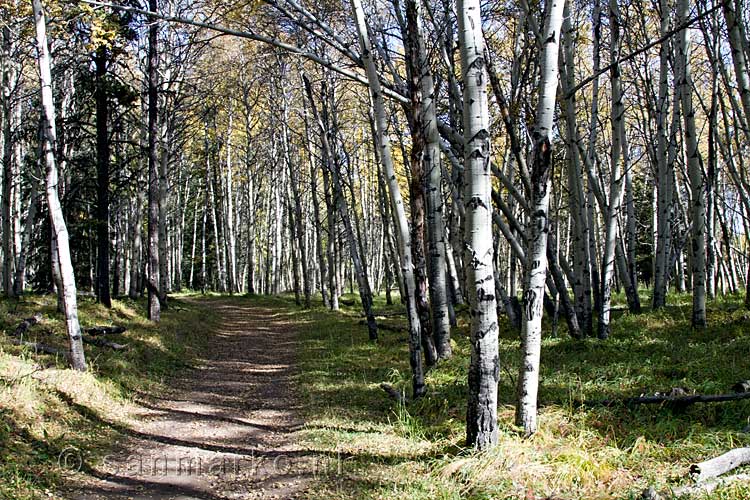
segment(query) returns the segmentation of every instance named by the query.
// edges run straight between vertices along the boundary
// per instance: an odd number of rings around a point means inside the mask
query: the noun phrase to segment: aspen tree
[[[466,205],[464,225],[466,277],[471,315],[471,358],[468,377],[469,390],[466,423],[467,445],[481,449],[493,446],[497,443],[497,400],[499,369],[498,327],[493,264],[494,254],[492,231],[491,174],[491,157],[487,87],[488,80],[482,29],[482,18],[479,0],[458,0],[457,8],[462,75],[464,83],[463,110],[464,144],[464,198]]]
[[[692,98],[693,86],[689,57],[690,53],[689,32],[687,28],[679,33],[677,40],[677,83],[680,88],[680,102],[684,125],[684,143],[690,181],[691,200],[691,262],[693,311],[692,316],[692,325],[697,328],[706,328],[706,253],[705,249],[706,213],[702,161],[699,149]],[[678,0],[678,18],[681,25],[689,18],[689,0]]]
[[[148,291],[148,317],[151,321],[159,322],[161,311],[160,283],[159,220],[159,170],[157,150],[158,132],[157,128],[158,116],[157,106],[158,94],[157,90],[158,60],[157,46],[158,40],[158,24],[154,22],[149,25],[148,37],[147,76],[148,84],[148,258],[147,275],[145,280]],[[157,0],[149,0],[149,10],[154,13],[157,9]]]
[[[522,355],[518,383],[518,402],[516,410],[516,424],[522,426],[526,435],[534,434],[537,429],[537,401],[541,348],[541,337],[544,289],[547,275],[547,242],[549,230],[549,206],[552,167],[552,134],[558,78],[558,61],[564,5],[564,0],[553,0],[549,8],[543,32],[543,43],[541,55],[539,94],[536,110],[536,120],[532,135],[533,143],[531,177],[531,218],[529,226],[527,261],[525,272],[522,314]]]
[[[390,141],[387,134],[387,118],[380,81],[373,57],[364,11],[360,0],[351,0],[352,9],[355,18],[361,54],[367,77],[374,110],[376,135],[375,140],[379,153],[381,164],[388,188],[392,212],[395,217],[401,269],[409,327],[410,362],[412,373],[412,392],[414,397],[419,397],[425,394],[424,372],[421,348],[421,328],[414,296],[415,285],[409,229],[404,205],[394,168],[391,151]]]
[[[62,305],[69,342],[69,354],[71,365],[75,370],[86,371],[86,364],[78,315],[75,276],[71,259],[68,232],[58,194],[58,172],[55,156],[56,136],[55,113],[52,89],[51,67],[46,31],[46,17],[41,0],[31,0],[35,23],[37,58],[39,68],[43,114],[43,150],[46,167],[46,194],[53,237],[56,267],[59,272],[58,296]]]

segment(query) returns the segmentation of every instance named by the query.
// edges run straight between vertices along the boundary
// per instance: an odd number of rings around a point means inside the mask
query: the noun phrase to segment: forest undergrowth
[[[671,307],[634,316],[617,307],[611,339],[578,341],[569,338],[563,325],[555,338],[549,335],[551,324],[546,324],[542,355],[540,432],[527,440],[513,423],[519,339],[502,316],[500,333],[499,445],[481,454],[464,448],[464,417],[469,357],[468,312],[460,312],[453,339],[453,358],[428,371],[428,396],[402,405],[388,396],[378,385],[388,382],[408,395],[410,385],[406,334],[381,330],[379,343],[368,342],[355,307],[346,308],[343,315],[318,309],[306,315],[300,352],[303,390],[308,408],[306,437],[314,446],[339,452],[342,457],[339,480],[320,492],[320,498],[397,498],[426,499],[553,498],[557,499],[636,498],[650,485],[665,491],[689,482],[688,465],[710,458],[736,447],[750,445],[750,401],[694,405],[680,411],[663,406],[597,406],[596,401],[667,392],[676,387],[702,394],[729,393],[738,380],[750,378],[750,313],[743,309],[740,296],[711,302],[708,312],[709,328],[700,332],[691,330],[689,296],[670,297]],[[376,302],[380,323],[406,325],[399,306],[387,307],[381,297]],[[750,486],[735,485],[714,491],[711,498],[740,500],[750,498]]]
[[[23,339],[66,350],[65,324],[55,310],[55,295],[31,295],[19,300],[0,300],[0,328],[5,334],[0,337],[0,499],[62,498],[58,493],[70,475],[79,469],[85,472],[115,447],[122,436],[118,428],[132,421],[135,397],[143,393],[159,393],[170,375],[189,367],[197,354],[206,347],[209,332],[215,324],[215,315],[207,306],[174,298],[157,326],[143,317],[144,301],[116,300],[112,309],[106,309],[91,298],[79,298],[79,314],[82,328],[117,325],[127,328],[124,333],[109,339],[128,346],[115,352],[110,348],[85,345],[90,369],[83,373],[68,369],[66,360],[59,356],[36,354],[27,347],[12,345],[9,336],[23,319],[41,312],[42,321],[30,329]]]
[[[671,307],[634,316],[618,307],[610,340],[572,341],[561,324],[557,336],[550,336],[551,325],[546,324],[542,360],[540,431],[529,440],[513,425],[518,339],[502,317],[500,332],[500,435],[498,447],[481,453],[464,448],[465,375],[469,361],[467,311],[460,309],[452,340],[454,357],[428,371],[428,395],[414,402],[409,399],[410,376],[406,333],[381,329],[378,343],[369,342],[354,295],[339,312],[326,311],[319,302],[309,311],[298,309],[291,296],[234,299],[293,312],[300,335],[298,351],[298,387],[306,423],[299,435],[307,449],[339,457],[336,472],[311,484],[311,498],[365,498],[456,499],[523,498],[637,498],[647,485],[663,491],[689,482],[688,465],[750,443],[750,401],[693,405],[680,411],[664,406],[601,406],[597,401],[666,392],[675,387],[702,394],[728,393],[736,381],[750,377],[750,313],[743,309],[740,296],[713,301],[708,309],[709,328],[704,331],[691,330],[689,297],[671,297]],[[85,451],[84,462],[95,465],[118,441],[117,423],[127,423],[139,392],[159,393],[170,375],[190,367],[193,360],[210,345],[210,332],[218,319],[207,301],[176,299],[172,301],[159,326],[150,325],[139,313],[144,304],[118,300],[110,311],[85,298],[81,304],[82,326],[121,324],[128,329],[119,340],[130,347],[120,352],[87,345],[92,370],[84,374],[65,369],[65,361],[15,346],[3,335],[0,345],[0,498],[54,498],[69,474],[59,457],[70,447]],[[41,311],[44,319],[32,329],[29,339],[53,345],[65,339],[50,296],[31,296],[20,302],[1,302],[0,328],[9,334],[21,319]],[[375,298],[379,324],[397,327],[406,323],[401,305],[386,306],[383,297]],[[738,500],[750,497],[750,487],[739,484],[713,492],[711,498]],[[379,387],[384,382],[406,393],[407,403],[398,403]],[[108,427],[71,407],[72,400],[116,425]]]

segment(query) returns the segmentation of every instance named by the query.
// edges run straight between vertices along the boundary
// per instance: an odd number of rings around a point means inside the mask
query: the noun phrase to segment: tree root
[[[395,400],[400,404],[406,404],[406,399],[403,393],[399,392],[399,391],[389,384],[385,383],[381,383],[380,388],[384,390],[388,396]]]
[[[120,326],[95,326],[86,329],[85,332],[90,335],[94,336],[107,335],[121,334],[125,332],[127,328]]]

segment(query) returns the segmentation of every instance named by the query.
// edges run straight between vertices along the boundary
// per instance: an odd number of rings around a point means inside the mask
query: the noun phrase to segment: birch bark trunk
[[[197,226],[199,209],[198,211],[198,199],[200,199],[201,187],[202,189],[201,180],[199,178],[195,201],[193,208],[192,238],[190,260],[190,268],[188,276],[188,288],[192,290],[196,288],[194,284],[195,270],[195,256],[197,240]]]
[[[412,372],[412,391],[415,398],[425,395],[424,371],[421,349],[421,328],[414,296],[415,284],[411,250],[411,240],[404,206],[392,159],[390,142],[387,132],[387,118],[379,76],[372,55],[372,50],[366,24],[364,11],[360,0],[351,0],[352,9],[355,17],[361,54],[367,76],[374,109],[376,134],[375,139],[389,192],[392,211],[395,218],[401,270],[409,328],[410,363]]]
[[[636,293],[637,298],[638,281],[636,260],[637,252],[636,224],[637,224],[635,212],[635,197],[631,169],[629,143],[623,126],[623,137],[622,141],[624,162],[626,218],[625,229],[626,240],[627,270],[632,286]]]
[[[75,278],[70,254],[68,233],[58,195],[58,172],[54,153],[56,144],[55,114],[52,87],[50,55],[47,43],[45,13],[41,0],[32,0],[32,7],[34,15],[42,100],[44,119],[43,129],[44,137],[44,155],[46,166],[46,194],[57,259],[60,273],[60,283],[62,288],[57,291],[61,299],[66,322],[66,329],[68,334],[70,362],[74,370],[86,371],[86,364],[78,316]]]
[[[13,262],[13,249],[11,204],[13,179],[12,164],[13,160],[12,107],[13,65],[11,45],[12,43],[10,29],[5,25],[2,29],[2,55],[0,59],[2,78],[1,98],[3,156],[2,181],[2,207],[0,217],[2,221],[2,288],[7,297],[14,297],[12,276]]]
[[[747,58],[745,51],[745,45],[736,12],[741,11],[741,2],[737,0],[734,1],[730,0],[723,3],[723,11],[727,26],[728,35],[735,72],[735,76],[739,90],[741,103],[745,114],[745,123],[750,123],[750,74],[748,73]]]
[[[239,292],[237,276],[236,235],[236,229],[234,223],[234,215],[235,209],[233,201],[234,192],[233,185],[232,144],[233,122],[233,113],[230,108],[229,115],[229,122],[227,130],[226,149],[226,189],[227,193],[226,200],[226,208],[225,221],[227,238],[228,268],[229,287],[230,293]]]
[[[187,207],[191,198],[191,186],[189,177],[185,182],[184,193],[181,198],[178,206],[183,207],[179,216],[179,223],[176,229],[176,242],[174,250],[174,258],[173,285],[175,292],[180,292],[182,288],[183,276],[183,265],[185,230],[185,226]],[[184,169],[180,167],[180,172]]]
[[[207,234],[206,236],[207,226],[208,211],[206,206],[208,202],[208,181],[209,183],[208,175],[206,175],[206,179],[202,207],[201,239],[201,254],[200,287],[201,293],[205,293],[207,285],[207,266],[206,259],[207,255],[206,244]]]
[[[522,353],[518,384],[518,404],[516,410],[516,423],[524,428],[525,435],[533,435],[537,429],[537,400],[539,377],[544,289],[547,275],[547,243],[549,228],[549,206],[552,166],[552,134],[558,78],[558,61],[564,5],[564,0],[552,0],[545,22],[541,58],[541,78],[539,84],[539,97],[536,109],[536,121],[532,134],[533,144],[532,182],[527,261],[525,272],[522,315]]]
[[[429,368],[437,362],[438,356],[433,336],[428,295],[425,229],[425,165],[423,160],[425,147],[425,133],[422,97],[422,88],[420,84],[419,53],[417,46],[417,27],[411,25],[416,23],[416,11],[413,2],[408,2],[406,8],[410,21],[409,30],[401,17],[399,19],[405,44],[410,105],[405,108],[411,136],[411,147],[407,156],[403,138],[399,137],[404,162],[408,160],[410,168],[409,185],[409,197],[411,226],[412,256],[415,268],[416,294],[415,298],[421,322],[421,335],[426,364]],[[397,11],[401,7],[396,3]]]
[[[707,239],[706,284],[706,291],[708,299],[714,299],[716,294],[716,260],[717,262],[715,235],[716,220],[717,216],[715,199],[717,190],[718,157],[716,149],[717,142],[721,140],[718,136],[717,130],[718,90],[718,79],[715,71],[712,76],[712,89],[708,119],[708,153],[706,175],[707,190],[706,195],[706,231]],[[716,46],[710,50],[718,51]]]
[[[706,225],[705,216],[706,212],[703,174],[695,121],[695,114],[692,102],[692,92],[693,84],[689,59],[690,43],[689,45],[688,29],[683,29],[678,36],[677,66],[680,91],[681,103],[684,125],[684,143],[690,178],[692,224],[691,229],[691,267],[693,300],[692,325],[696,328],[706,328],[706,260],[705,241]],[[680,24],[684,23],[689,17],[690,4],[688,0],[678,0],[678,17]]]
[[[292,277],[292,285],[295,297],[295,303],[298,307],[302,305],[300,298],[300,282],[299,259],[299,249],[298,238],[296,230],[295,212],[292,208],[292,203],[289,185],[287,185],[286,199],[289,233],[289,259],[291,263]]]
[[[498,329],[493,265],[494,257],[492,230],[491,173],[491,157],[487,87],[488,81],[480,4],[479,0],[458,0],[457,8],[462,75],[464,83],[463,116],[464,138],[464,198],[466,205],[464,225],[468,297],[471,310],[471,358],[468,377],[469,392],[467,410],[467,445],[481,449],[493,446],[497,443],[497,399],[499,367]]]
[[[435,101],[435,88],[426,50],[422,24],[421,2],[417,0],[406,0],[407,23],[414,39],[415,63],[411,70],[415,71],[421,93],[421,122],[424,145],[422,160],[424,177],[421,181],[424,187],[426,206],[426,229],[428,248],[427,262],[428,268],[432,334],[434,338],[438,359],[447,359],[451,357],[450,328],[448,307],[443,212],[443,203],[441,193],[442,170],[440,163],[440,150]]]
[[[330,182],[327,168],[321,168],[327,217],[327,224],[326,257],[328,267],[328,277],[330,297],[330,301],[329,305],[331,310],[339,310],[339,289],[338,285],[339,281],[338,272],[335,259],[334,250],[336,234],[336,213],[330,193]],[[322,151],[323,163],[328,161],[326,152]]]
[[[320,217],[320,206],[318,194],[317,165],[312,152],[312,145],[310,135],[310,128],[308,120],[307,107],[303,107],[303,113],[306,143],[310,145],[309,155],[310,173],[310,189],[312,201],[313,219],[315,226],[315,248],[317,255],[320,279],[320,289],[324,308],[330,307],[330,302],[327,288],[326,287],[328,278],[324,250],[323,251],[322,225]]]
[[[654,274],[654,285],[652,305],[655,310],[666,305],[667,281],[671,234],[671,211],[673,186],[671,181],[672,177],[670,168],[667,162],[668,147],[667,132],[667,125],[669,117],[669,99],[668,84],[670,43],[666,42],[660,45],[659,92],[656,117],[657,121],[657,215],[657,243]],[[660,32],[663,37],[669,31],[669,0],[660,0],[661,19],[660,24]]]
[[[587,179],[586,198],[587,224],[589,228],[589,254],[591,265],[591,288],[593,296],[593,309],[599,312],[601,307],[601,278],[599,274],[598,259],[598,223],[596,207],[598,188],[598,181],[594,174],[595,167],[597,163],[596,146],[599,128],[599,98],[600,78],[597,76],[592,83],[588,139],[588,146],[585,157],[582,155],[586,170]],[[593,61],[592,70],[595,75],[599,74],[601,55],[601,0],[595,0],[592,18],[592,43]]]
[[[618,219],[622,200],[624,183],[621,172],[622,162],[622,147],[624,111],[622,96],[619,64],[614,64],[610,72],[610,77],[612,100],[610,121],[612,142],[610,157],[610,177],[609,202],[606,209],[604,249],[602,259],[601,284],[601,300],[597,333],[598,339],[607,339],[610,334],[610,315],[612,286],[614,279],[616,253]],[[618,61],[620,57],[621,45],[620,33],[621,23],[619,8],[616,0],[609,0],[610,35],[610,61]]]
[[[159,169],[157,152],[158,130],[158,115],[157,106],[158,94],[157,90],[158,60],[157,46],[158,40],[158,24],[155,22],[150,25],[148,35],[149,43],[147,65],[148,95],[148,261],[146,283],[148,291],[148,319],[155,322],[159,322],[161,313],[160,292],[159,209]],[[149,0],[149,10],[154,13],[157,9],[157,0]]]
[[[218,177],[215,166],[208,169],[213,175],[208,178],[207,181],[209,200],[208,206],[210,210],[210,214],[212,221],[212,227],[213,231],[215,256],[217,269],[217,287],[220,292],[226,292],[226,272],[225,261],[223,257],[224,253],[222,250],[224,248],[223,241],[220,235],[219,230],[221,222],[216,209],[217,203],[214,185],[218,182]],[[277,287],[274,291],[275,295],[279,292]],[[280,227],[282,221],[277,221]],[[280,213],[278,216],[281,217]]]
[[[300,180],[297,169],[293,164],[289,148],[288,111],[288,105],[286,101],[286,94],[282,88],[283,100],[283,110],[284,122],[282,129],[284,144],[284,152],[285,162],[289,171],[289,176],[293,206],[293,212],[290,206],[290,221],[292,234],[300,254],[300,262],[302,270],[302,278],[305,309],[311,307],[311,293],[310,278],[308,270],[307,254],[305,242],[305,228],[303,220],[303,216],[301,195],[299,185]]]
[[[583,183],[584,179],[579,159],[578,146],[578,134],[576,124],[575,94],[571,94],[564,101],[567,134],[568,156],[568,184],[570,191],[571,205],[570,210],[573,216],[573,265],[575,278],[572,284],[574,292],[576,312],[581,324],[583,335],[590,336],[593,332],[593,327],[591,279],[591,260],[589,244],[589,226],[586,211],[586,200]],[[573,44],[574,33],[571,25],[569,11],[569,3],[566,2],[563,25],[563,32],[565,68],[564,85],[566,92],[574,86],[575,66]],[[595,0],[593,15],[595,19],[599,16],[599,0]]]
[[[110,264],[109,253],[110,249],[109,206],[109,172],[110,150],[108,123],[109,110],[107,97],[106,80],[108,57],[107,48],[102,45],[97,48],[94,58],[95,65],[96,137],[97,171],[97,272],[96,295],[98,300],[107,308],[111,308],[110,285]]]
[[[329,162],[328,169],[333,181],[334,195],[334,204],[337,208],[343,221],[351,258],[360,294],[360,298],[367,320],[368,331],[370,340],[374,341],[378,338],[377,328],[372,307],[372,294],[367,274],[364,269],[361,253],[355,235],[349,212],[344,195],[338,167],[329,142],[326,129],[317,109],[309,80],[304,77],[304,82],[314,120],[318,125],[322,144]]]
[[[158,161],[157,172],[157,190],[158,195],[157,204],[158,226],[159,280],[159,298],[162,308],[167,308],[167,295],[170,290],[169,276],[168,235],[168,222],[167,218],[168,204],[167,194],[168,188],[168,172],[170,156],[170,148],[172,140],[172,131],[171,118],[163,115],[161,126],[161,141],[157,140],[157,144],[162,142],[161,155]],[[171,78],[167,73],[164,78]],[[161,106],[167,107],[166,101]]]
[[[392,305],[393,303],[391,292],[391,287],[394,281],[391,269],[391,261],[397,262],[392,258],[395,257],[395,252],[391,252],[392,248],[392,243],[390,230],[391,220],[390,212],[387,200],[388,195],[382,173],[379,170],[377,174],[379,207],[383,234],[382,235],[385,256],[384,260],[385,282],[385,296],[387,305]],[[372,137],[377,137],[373,129]],[[376,160],[380,163],[379,156]]]
[[[24,224],[24,229],[22,237],[21,251],[18,257],[13,287],[14,294],[17,296],[22,296],[24,292],[26,284],[26,263],[31,250],[31,238],[37,210],[38,196],[39,185],[36,179],[32,179],[29,200],[29,204]],[[41,163],[43,155],[43,135],[39,133],[38,162],[34,164],[34,175],[37,179],[41,178]],[[41,127],[38,132],[42,132]]]

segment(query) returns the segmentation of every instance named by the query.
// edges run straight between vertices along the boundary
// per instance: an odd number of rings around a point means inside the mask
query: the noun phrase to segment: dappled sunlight
[[[384,381],[409,394],[409,372],[404,334],[383,331],[377,344],[367,341],[366,327],[358,323],[355,305],[339,314],[320,309],[300,310],[287,298],[187,298],[183,306],[193,310],[182,323],[165,316],[168,327],[183,331],[208,309],[216,315],[189,338],[199,346],[191,355],[176,356],[179,341],[171,333],[127,323],[132,329],[123,335],[135,350],[103,354],[94,362],[94,371],[83,374],[14,356],[0,355],[0,375],[7,380],[18,379],[0,394],[3,407],[10,407],[15,421],[44,422],[43,431],[15,429],[25,444],[48,439],[48,456],[54,457],[69,444],[87,452],[84,473],[67,477],[72,489],[93,498],[100,492],[123,498],[145,491],[219,500],[223,491],[241,492],[247,499],[262,493],[324,499],[393,497],[438,498],[527,496],[571,498],[620,498],[649,484],[674,485],[689,463],[728,449],[750,443],[746,433],[748,402],[693,406],[681,411],[659,406],[598,406],[597,401],[631,397],[681,386],[703,393],[726,392],[738,375],[750,371],[750,341],[742,311],[718,306],[708,312],[718,323],[704,332],[686,334],[684,312],[678,308],[617,319],[609,341],[574,341],[562,335],[544,339],[540,394],[540,429],[532,439],[522,439],[513,423],[518,339],[509,333],[500,336],[499,441],[495,449],[479,453],[464,448],[464,422],[468,339],[464,329],[453,330],[453,358],[428,371],[428,396],[405,405],[397,404],[378,385]],[[159,376],[134,386],[133,364],[153,359]],[[91,431],[74,439],[66,437],[70,420]],[[403,324],[403,317],[388,317],[393,325]],[[97,311],[88,321],[104,321]],[[57,324],[45,322],[41,328],[59,328]]]
[[[742,433],[749,403],[740,401],[723,405],[696,405],[681,413],[658,407],[596,406],[596,400],[624,398],[685,386],[702,393],[728,392],[732,383],[750,371],[750,339],[743,319],[728,330],[726,318],[704,332],[686,334],[685,306],[637,316],[625,314],[614,321],[610,340],[573,341],[562,334],[543,342],[540,394],[540,429],[532,439],[522,440],[514,424],[515,381],[518,362],[518,341],[516,335],[501,336],[499,445],[493,450],[477,454],[464,449],[465,376],[468,359],[467,337],[461,329],[453,331],[454,357],[427,373],[428,395],[402,409],[377,386],[385,381],[410,394],[405,338],[385,331],[377,345],[367,342],[363,325],[353,324],[347,316],[315,311],[306,314],[315,321],[303,329],[304,348],[301,354],[306,377],[308,418],[303,435],[308,442],[334,450],[343,447],[373,476],[351,473],[336,494],[324,488],[320,496],[378,498],[384,491],[418,498],[473,496],[580,498],[619,498],[641,490],[646,484],[674,484],[692,461],[750,442],[747,434]],[[709,310],[709,315],[727,315],[719,308]],[[732,345],[734,352],[726,353],[726,345]]]
[[[303,425],[291,412],[296,406],[289,391],[294,371],[291,359],[294,333],[281,315],[268,308],[254,307],[251,303],[208,299],[209,307],[215,311],[218,320],[201,356],[193,359],[194,368],[180,372],[165,382],[166,393],[139,393],[126,422],[115,422],[103,417],[106,412],[79,405],[72,396],[70,404],[85,417],[111,427],[124,436],[114,453],[102,458],[89,475],[102,479],[89,485],[88,490],[124,494],[137,485],[155,492],[168,487],[182,492],[209,496],[240,488],[248,496],[276,490],[282,495],[303,489],[311,474],[304,470],[290,471],[290,467],[304,468],[308,453],[297,445],[293,434]],[[279,487],[286,477],[291,484]]]

